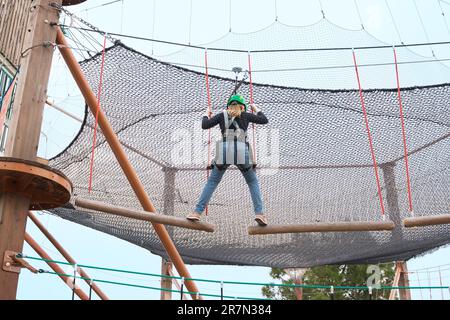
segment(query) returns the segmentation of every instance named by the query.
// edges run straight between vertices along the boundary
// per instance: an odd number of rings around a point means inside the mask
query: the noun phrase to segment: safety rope
[[[116,4],[115,3],[123,1],[124,0],[114,0],[112,1],[111,1],[98,5],[81,10],[80,12],[85,12],[102,7],[108,6],[112,4]]]
[[[420,278],[418,273],[417,275],[416,273],[418,285],[421,286],[420,282]],[[419,290],[421,298],[422,301],[423,299],[423,295],[422,290]]]
[[[251,50],[252,53],[301,52],[331,51],[369,50],[376,49],[387,49],[392,47],[392,45],[375,45],[371,46],[340,47],[329,47],[307,48],[270,49]],[[248,53],[249,49],[234,49],[215,47],[206,47],[170,41],[160,40],[156,39],[111,32],[107,32],[109,36],[115,36],[132,39],[146,41],[183,47],[203,50],[207,49],[210,51],[232,52],[241,53]],[[428,46],[449,45],[450,41],[437,41],[433,42],[420,42],[406,44],[402,43],[394,45],[398,48],[406,48]],[[97,29],[77,27],[68,25],[60,24],[61,27],[75,29],[83,31],[105,34],[105,32]]]
[[[445,14],[440,0],[437,0],[437,2],[440,8],[442,17],[443,19],[443,21],[446,27],[447,32],[450,36],[450,30]]]
[[[407,189],[409,205],[409,210],[411,213],[413,212],[412,197],[410,179],[409,165],[408,158],[408,152],[406,136],[405,123],[404,116],[402,99],[401,94],[401,89],[400,85],[398,65],[397,60],[397,56],[396,52],[395,47],[393,47],[395,67],[397,84],[398,99],[400,114],[400,118],[402,130],[403,147],[404,151],[405,164],[407,184]]]
[[[427,31],[419,9],[417,4],[416,0],[413,0],[414,6],[416,10],[417,16],[418,14],[419,21],[421,25],[423,31],[427,40],[427,42],[430,42],[430,39]],[[435,53],[432,47],[430,45],[430,49],[433,57],[435,57]]]
[[[250,104],[254,104],[253,91],[252,70],[252,61],[250,52],[249,51],[248,56],[249,82],[250,100]],[[255,133],[256,132],[255,125],[256,124],[252,123],[252,134],[253,138],[252,140],[253,150],[252,155],[253,153],[253,163],[256,164],[257,162],[256,142]],[[253,114],[253,109],[252,112]]]
[[[371,155],[372,156],[373,164],[376,180],[381,209],[382,217],[385,218],[385,211],[381,189],[377,163],[373,146],[373,143],[369,125],[367,112],[366,110],[360,78],[358,68],[355,51],[353,49],[353,58],[358,85],[361,104],[364,117],[365,124],[368,137]]]
[[[116,285],[130,287],[160,291],[176,293],[180,293],[180,291],[178,290],[163,288],[147,286],[128,283],[122,282],[114,281],[99,279],[87,278],[80,276],[76,276],[76,279],[87,280],[91,280],[96,282],[101,283]],[[196,292],[184,291],[183,294],[196,295],[206,297],[221,298],[221,295]],[[249,297],[233,296],[223,296],[223,298],[231,299],[248,300],[271,300],[264,298]],[[39,274],[45,274],[54,275],[62,277],[74,277],[73,275],[69,274],[56,273],[56,272],[44,270],[40,270]]]
[[[208,118],[210,118],[212,113],[211,102],[211,97],[209,79],[208,60],[207,49],[205,49],[205,79],[206,83],[207,105],[207,114]],[[208,168],[212,167],[211,166],[211,127],[208,131]],[[209,169],[207,169],[206,172],[206,180],[208,180],[209,176]],[[207,217],[208,213],[208,203],[205,208],[205,214]]]
[[[343,286],[321,285],[297,284],[275,283],[244,282],[238,281],[228,281],[194,278],[184,278],[184,281],[191,281],[220,284],[222,286],[223,284],[240,285],[265,286],[276,287],[299,288],[322,289],[349,290],[369,290],[369,286]],[[106,271],[153,277],[175,279],[182,280],[184,277],[158,274],[147,273],[127,270],[110,268],[79,264],[76,266],[80,268],[91,269]],[[403,290],[438,289],[449,289],[449,286],[423,286],[382,286],[377,289],[392,290]],[[17,257],[22,259],[26,259],[46,262],[47,263],[53,263],[74,266],[71,263],[28,256],[20,253]],[[92,281],[99,282],[103,282],[93,278]],[[50,273],[48,272],[41,272],[44,270],[39,270],[39,273]],[[73,274],[68,274],[67,277],[73,277]],[[78,279],[85,279],[85,278],[77,276]],[[92,278],[86,278],[88,281]],[[189,294],[189,292],[184,292],[185,294]]]
[[[11,99],[10,99],[14,90],[14,88],[18,78],[19,71],[17,71],[3,97],[1,97],[0,122],[0,130],[4,129],[3,128],[3,125],[5,121],[7,112]],[[0,131],[0,136],[2,132],[3,131]]]
[[[442,277],[441,271],[439,268],[439,285],[442,287],[443,286]],[[442,288],[441,290],[441,299],[444,300],[444,294]]]
[[[427,273],[428,285],[431,286],[431,284],[430,273]],[[434,299],[432,297],[432,291],[433,290],[429,289],[430,299],[430,300]]]
[[[93,32],[99,33],[107,37],[110,42],[113,43],[117,43],[115,42],[119,41],[111,36],[114,34],[102,31],[95,26],[69,11],[63,6],[59,4],[51,2],[49,5],[54,8],[63,12],[72,19],[78,20],[80,22],[90,28],[89,30]],[[60,27],[62,27],[76,29],[82,30],[84,28],[78,28],[71,25],[60,25]]]

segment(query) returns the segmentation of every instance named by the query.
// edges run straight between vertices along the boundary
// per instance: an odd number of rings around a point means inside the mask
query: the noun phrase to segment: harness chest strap
[[[227,110],[224,110],[223,112],[225,128],[225,131],[223,135],[223,139],[224,143],[228,135],[233,136],[235,141],[243,136],[243,139],[239,139],[239,140],[243,140],[249,149],[249,155],[251,160],[250,161],[255,164],[253,151],[251,146],[250,145],[247,140],[248,139],[247,132],[241,129],[238,124],[236,120],[235,122],[235,117],[229,118]],[[232,130],[231,127],[234,123],[236,130]]]
[[[232,136],[235,144],[236,144],[239,136],[242,139],[238,139],[242,142],[248,147],[250,163],[253,163],[253,168],[257,165],[254,161],[253,151],[250,145],[247,140],[247,133],[239,127],[238,123],[235,121],[235,117],[229,118],[227,110],[223,111],[225,130],[223,134],[223,142],[227,144],[227,138]],[[207,169],[212,169],[215,164],[221,171],[222,164],[218,165],[217,161],[218,153],[216,153],[216,158],[213,164],[207,167]],[[234,123],[235,131],[230,128]],[[244,172],[245,171],[250,168],[245,168]],[[237,165],[239,169],[241,165]],[[221,164],[223,160],[220,160]]]
[[[238,123],[235,121],[235,117],[229,118],[227,110],[223,111],[225,127],[225,131],[223,135],[224,141],[226,137],[231,136],[235,138],[242,138],[238,140],[244,140],[246,143],[247,139],[247,133],[239,127]],[[230,128],[232,127],[233,123],[236,129],[234,130]]]

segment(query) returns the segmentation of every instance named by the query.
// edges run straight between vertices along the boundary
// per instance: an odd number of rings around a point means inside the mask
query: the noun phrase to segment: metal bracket
[[[20,258],[17,258],[17,252],[11,251],[5,251],[2,266],[3,271],[19,274],[22,268],[26,268],[27,269],[33,273],[38,273],[38,270],[33,267],[24,260]]]
[[[2,267],[3,271],[15,273],[20,273],[21,267],[17,265],[18,264],[14,261],[13,257],[15,257],[16,253],[12,251],[5,251],[3,259],[3,262]]]

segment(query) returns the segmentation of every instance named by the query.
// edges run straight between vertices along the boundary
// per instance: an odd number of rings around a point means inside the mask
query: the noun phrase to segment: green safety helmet
[[[227,107],[233,102],[237,102],[245,107],[245,111],[247,109],[247,105],[246,105],[244,97],[240,95],[236,94],[232,96],[228,99]]]

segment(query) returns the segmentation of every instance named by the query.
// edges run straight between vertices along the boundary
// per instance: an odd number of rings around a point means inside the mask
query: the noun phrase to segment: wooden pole
[[[389,214],[392,221],[381,222],[365,221],[346,222],[326,223],[302,224],[283,225],[253,226],[249,227],[248,231],[250,235],[289,233],[318,232],[347,232],[370,231],[390,231],[394,230],[394,237],[398,238],[402,238],[401,224],[401,220],[399,215],[398,202],[395,186],[395,181],[393,173],[393,164],[384,164],[382,168],[385,178],[386,184],[386,188],[388,191],[387,199],[388,203]]]
[[[301,287],[297,287],[294,289],[296,296],[297,300],[303,300],[303,288]],[[303,283],[302,278],[295,278],[294,280],[294,284],[298,285],[302,285]]]
[[[395,273],[393,282],[392,287],[398,287],[399,281],[400,280],[401,268],[400,269],[396,262],[396,264]],[[389,300],[395,300],[396,296],[396,294],[398,291],[398,289],[391,289],[390,291]]]
[[[172,263],[164,259],[162,259],[162,267],[161,274],[166,276],[170,276],[171,275]],[[161,289],[172,290],[172,278],[161,278]],[[170,291],[161,290],[160,300],[172,300],[172,292]]]
[[[43,109],[47,94],[47,89],[53,54],[53,47],[43,45],[47,43],[55,43],[56,30],[44,21],[57,22],[60,14],[49,6],[50,2],[61,4],[61,0],[31,0],[29,8],[28,18],[25,36],[22,49],[23,55],[20,61],[20,70],[14,102],[12,119],[5,156],[35,161],[38,147],[43,115]],[[25,233],[27,216],[30,203],[30,199],[23,196],[5,193],[0,195],[0,258],[7,251],[22,252]],[[0,269],[0,300],[10,300],[16,297],[19,274],[5,271]],[[16,46],[22,46],[18,42]]]
[[[306,272],[309,269],[301,268],[287,268],[289,269],[285,269],[286,273],[289,274],[290,277],[294,283],[294,284],[298,285],[302,285],[303,283],[303,277]],[[295,295],[297,300],[303,300],[303,287],[295,287],[294,290]]]
[[[395,173],[394,169],[396,164],[392,162],[380,165],[383,174],[384,182],[384,186],[386,194],[385,198],[387,203],[387,213],[389,220],[393,222],[395,226],[395,228],[392,233],[392,240],[397,241],[401,241],[403,238],[403,230],[402,225],[401,214],[398,199],[398,194]]]
[[[147,194],[144,187],[137,174],[126,155],[111,125],[101,109],[98,112],[98,123],[104,136],[111,148],[144,210],[151,212],[156,212],[155,208]],[[60,28],[57,28],[57,41],[58,47],[64,59],[88,105],[92,113],[96,115],[98,107],[97,99],[94,93],[90,87],[62,32]],[[153,226],[163,245],[170,259],[181,276],[187,278],[192,278],[182,258],[169,235],[167,231],[163,225],[154,223]],[[192,298],[197,299],[196,293],[200,291],[191,279],[185,283],[187,288],[192,294]],[[201,299],[201,295],[197,298]]]
[[[121,207],[108,204],[98,201],[77,198],[75,201],[75,205],[84,208],[98,211],[120,216],[161,224],[174,226],[202,231],[210,232],[214,232],[214,225],[204,222],[197,221],[195,222],[184,218],[169,216],[141,210],[138,210]]]
[[[165,216],[174,216],[175,212],[175,196],[176,192],[175,183],[177,170],[163,166],[162,170],[164,173],[164,177],[163,200],[163,206],[162,210],[163,210],[162,214]],[[166,227],[170,237],[172,238],[173,234],[173,227]]]
[[[25,240],[32,248],[42,259],[49,260],[53,260],[38,244],[28,233],[25,233]],[[67,274],[58,264],[51,262],[45,262],[50,266],[54,272],[59,274],[59,276],[63,282],[67,284],[72,290],[73,287],[73,280],[69,277],[62,275]],[[82,300],[89,300],[88,295],[79,287],[75,286],[75,290],[74,291],[77,296]]]
[[[30,218],[34,223],[47,238],[55,247],[68,262],[74,265],[77,264],[75,260],[72,257],[62,246],[37,218],[31,211],[28,214]],[[94,283],[91,284],[90,280],[88,280],[92,278],[85,272],[85,270],[79,267],[79,272],[81,277],[85,278],[84,280],[87,284],[91,286],[93,291],[103,300],[109,300],[105,293]]]
[[[399,261],[401,262],[396,262],[396,266],[398,267],[400,271],[399,286],[402,287],[408,287],[410,286],[408,270],[406,261]],[[400,296],[400,300],[411,300],[411,293],[409,289],[399,289]]]
[[[403,233],[401,217],[399,204],[398,199],[398,189],[396,184],[395,173],[394,169],[396,164],[395,162],[389,162],[391,163],[386,163],[380,166],[383,172],[384,179],[385,183],[386,197],[388,206],[388,212],[390,220],[392,220],[396,227],[392,235],[392,241],[401,241],[404,237]],[[409,286],[409,280],[407,272],[406,262],[396,262],[396,273],[398,270],[398,286]],[[410,290],[400,289],[399,294],[401,300],[411,300]]]
[[[389,210],[389,216],[396,226],[394,234],[393,234],[396,241],[403,239],[403,233],[402,224],[406,227],[407,228],[420,227],[444,224],[450,224],[450,214],[434,215],[419,217],[404,218],[403,224],[400,215],[400,210],[398,202],[397,187],[394,172],[395,162],[390,162],[379,166],[382,168],[384,176],[386,190],[386,194]]]
[[[433,225],[450,224],[450,214],[444,214],[442,215],[423,216],[421,217],[413,217],[404,219],[404,226],[408,228],[426,226]]]
[[[162,168],[164,175],[164,180],[163,203],[163,215],[167,216],[168,215],[173,216],[175,209],[175,186],[176,170],[169,169],[165,167]],[[171,276],[172,272],[173,264],[169,261],[164,258],[161,258],[161,263],[162,275]],[[161,289],[172,290],[173,278],[165,278],[161,277]],[[172,300],[172,291],[167,291],[161,290],[160,300]],[[173,228],[170,227],[166,227],[169,234],[172,239],[173,233]]]
[[[132,151],[150,161],[151,161],[159,166],[163,167],[167,167],[169,165],[166,163],[160,162],[146,154],[136,149],[124,142],[120,140],[119,139],[120,144],[127,149],[131,150]],[[46,104],[47,105],[53,108],[58,111],[75,120],[83,124],[83,120],[76,116],[64,110],[48,100],[47,99]],[[94,125],[92,125],[88,123],[84,124],[89,128],[94,129]]]
[[[347,232],[370,231],[390,231],[394,229],[394,223],[390,222],[365,222],[360,221],[356,222],[347,222],[325,223],[303,224],[281,225],[255,226],[250,226],[247,232],[251,235],[275,234],[286,233],[294,233],[317,232]]]

